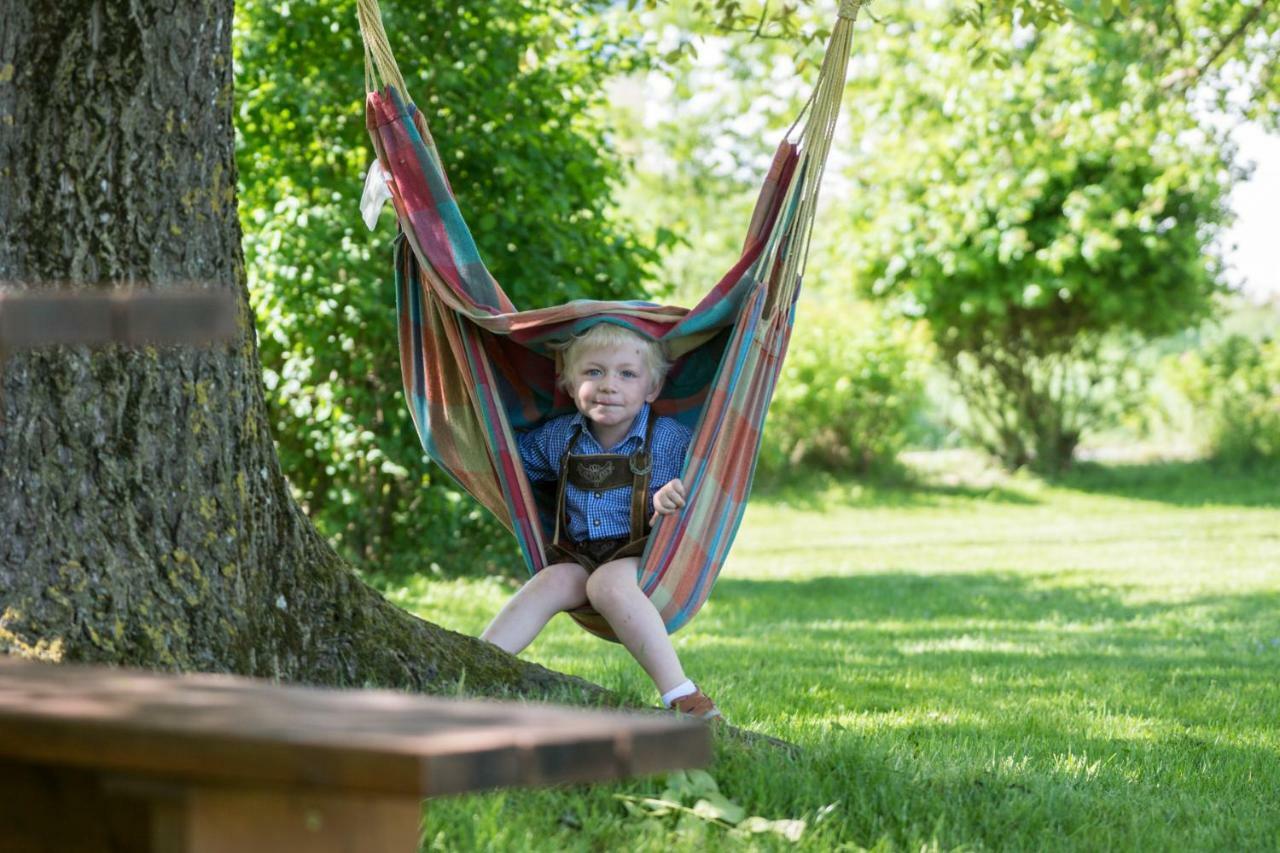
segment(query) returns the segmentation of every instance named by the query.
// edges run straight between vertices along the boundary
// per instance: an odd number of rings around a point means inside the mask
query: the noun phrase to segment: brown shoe
[[[674,700],[671,707],[677,711],[706,721],[723,720],[723,716],[712,700],[698,688],[694,693]]]

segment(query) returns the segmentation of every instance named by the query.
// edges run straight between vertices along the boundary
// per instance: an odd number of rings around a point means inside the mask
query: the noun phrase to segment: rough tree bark
[[[326,544],[290,497],[269,433],[240,245],[232,123],[231,0],[107,2],[103,0],[0,0],[0,285],[21,288],[128,283],[163,289],[190,282],[236,293],[240,331],[237,341],[209,348],[59,348],[7,354],[0,369],[0,652],[64,660],[108,662],[174,670],[225,671],[321,684],[394,686],[430,692],[453,689],[464,674],[469,693],[541,695],[598,694],[600,688],[517,661],[486,644],[440,629],[399,610],[361,583]]]

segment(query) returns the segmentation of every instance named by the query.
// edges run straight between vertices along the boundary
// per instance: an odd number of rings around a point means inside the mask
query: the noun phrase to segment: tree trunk
[[[176,670],[224,671],[331,685],[385,685],[432,692],[452,689],[464,675],[470,693],[597,693],[600,688],[520,662],[477,640],[445,631],[397,609],[356,579],[294,504],[278,463],[266,419],[236,211],[231,58],[232,0],[161,3],[156,0],[0,0],[0,284],[18,288],[128,284],[163,289],[187,283],[236,293],[240,332],[235,342],[203,348],[52,348],[7,354],[0,368],[0,651],[53,659],[106,662]]]

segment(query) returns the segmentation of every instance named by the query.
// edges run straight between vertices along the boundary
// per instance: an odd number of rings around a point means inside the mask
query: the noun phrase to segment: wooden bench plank
[[[45,664],[0,658],[0,758],[225,783],[340,789],[345,791],[422,797],[492,787],[590,781],[703,765],[710,761],[710,735],[704,724],[664,714],[625,714],[529,704],[450,700],[384,691],[339,691],[277,684],[231,676],[204,675],[176,676],[116,669]]]

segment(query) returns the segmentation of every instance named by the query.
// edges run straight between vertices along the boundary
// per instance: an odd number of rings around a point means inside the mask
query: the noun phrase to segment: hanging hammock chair
[[[366,62],[367,124],[399,220],[395,265],[402,377],[406,398],[423,445],[429,456],[516,535],[530,574],[542,569],[553,518],[524,475],[516,445],[517,432],[575,409],[557,384],[553,345],[601,321],[620,324],[661,342],[674,364],[654,409],[689,426],[694,433],[682,475],[688,501],[682,513],[663,517],[650,534],[637,581],[673,633],[702,607],[724,562],[744,512],[767,409],[789,339],[823,171],[844,86],[852,29],[861,0],[842,0],[814,92],[778,148],[754,209],[740,259],[692,310],[637,301],[582,301],[519,312],[484,266],[454,198],[426,121],[411,101],[388,44],[376,0],[358,0]],[[616,639],[605,620],[588,607],[570,613],[584,628],[606,639]]]

